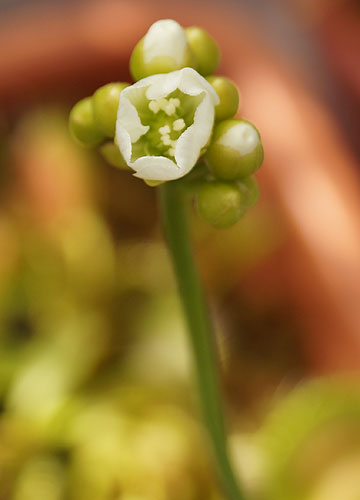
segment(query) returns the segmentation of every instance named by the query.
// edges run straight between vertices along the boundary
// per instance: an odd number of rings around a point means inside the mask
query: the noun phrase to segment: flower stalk
[[[174,181],[165,183],[158,187],[159,193],[160,210],[165,234],[176,278],[187,325],[199,392],[201,409],[211,440],[220,480],[228,500],[244,500],[244,495],[239,487],[232,468],[227,447],[226,433],[222,405],[218,364],[216,353],[214,333],[208,312],[200,278],[194,261],[187,218],[185,194],[181,181]]]
[[[220,381],[213,331],[199,277],[193,258],[186,212],[186,196],[195,199],[194,205],[202,219],[215,228],[224,229],[234,225],[257,200],[259,193],[256,181],[252,176],[263,162],[264,153],[260,135],[255,126],[247,120],[235,117],[239,104],[239,93],[235,83],[225,77],[213,74],[220,60],[219,46],[204,29],[194,26],[185,29],[173,20],[166,19],[155,22],[136,46],[130,58],[130,71],[135,81],[132,85],[122,82],[114,82],[103,86],[90,97],[83,99],[72,108],[69,121],[70,131],[76,141],[86,147],[97,147],[107,162],[119,168],[127,170],[150,186],[159,186],[161,214],[188,328],[203,415],[210,435],[220,478],[228,500],[244,500],[244,495],[238,485],[229,458],[221,400]]]

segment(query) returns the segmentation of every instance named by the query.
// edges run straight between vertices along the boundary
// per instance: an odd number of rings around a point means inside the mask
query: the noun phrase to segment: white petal
[[[215,107],[220,101],[216,92],[209,82],[192,68],[183,68],[183,69],[166,74],[156,75],[151,76],[139,81],[135,85],[140,84],[143,86],[148,86],[146,93],[146,97],[150,100],[157,99],[167,96],[177,89],[188,95],[195,96],[200,94],[205,91],[209,94],[212,102]],[[122,92],[129,89],[132,87],[129,87]]]
[[[136,171],[135,176],[143,179],[152,180],[170,180],[175,179],[182,176],[181,170],[179,168],[173,161],[168,158],[161,156],[145,156],[138,159],[134,162],[130,164],[131,168],[132,168]]]
[[[180,81],[180,72],[184,70],[179,70],[167,74],[155,75],[153,76],[161,77],[149,82],[150,84],[146,91],[146,97],[151,100],[154,99],[159,99],[167,96],[177,89]],[[147,79],[149,80],[153,77],[149,77]]]
[[[122,125],[117,125],[116,130],[115,142],[119,148],[120,151],[126,163],[129,165],[132,153],[132,146],[130,136],[128,132],[126,130]]]
[[[178,88],[184,93],[193,96],[198,95],[205,90],[209,95],[213,104],[214,105],[218,105],[220,101],[218,96],[215,90],[208,81],[192,68],[185,68],[178,71],[179,75],[179,83]]]
[[[144,58],[146,63],[149,63],[153,58],[160,57],[170,57],[175,60],[178,65],[182,64],[185,58],[185,54],[187,46],[187,38],[184,30],[178,23],[173,20],[161,20],[154,23],[150,28],[144,38]]]
[[[196,163],[200,155],[201,150],[207,143],[211,136],[214,120],[214,107],[208,94],[205,94],[203,99],[195,111],[194,122],[179,138],[176,145],[175,154],[175,160],[182,170],[186,173],[191,170]]]
[[[242,155],[250,154],[260,143],[260,138],[258,133],[255,128],[251,125],[247,123],[243,122],[235,125],[225,132],[216,142],[221,145],[234,149]]]
[[[120,126],[124,127],[127,131],[130,136],[131,142],[137,142],[137,140],[149,130],[149,126],[142,125],[140,118],[137,111],[135,107],[129,100],[127,94],[123,91],[120,97],[119,105],[117,115],[116,130]]]

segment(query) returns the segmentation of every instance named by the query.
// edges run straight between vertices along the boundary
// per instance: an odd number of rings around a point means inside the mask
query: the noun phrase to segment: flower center
[[[158,153],[170,157],[174,157],[176,144],[178,138],[186,127],[184,119],[179,117],[179,110],[181,103],[179,98],[175,97],[171,97],[169,98],[162,98],[155,100],[151,100],[148,105],[149,110],[155,115],[151,121],[150,125],[150,129],[146,135],[152,146],[154,146]]]
[[[136,106],[143,125],[149,126],[149,130],[133,146],[132,160],[144,154],[151,156],[164,156],[174,160],[177,141],[184,131],[193,123],[195,111],[204,96],[189,96],[178,90],[165,97],[157,99],[142,101],[141,104]]]

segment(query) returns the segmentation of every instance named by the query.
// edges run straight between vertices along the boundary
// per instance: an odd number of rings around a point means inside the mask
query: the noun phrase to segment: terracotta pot
[[[206,28],[220,41],[223,57],[220,72],[227,74],[237,82],[242,92],[244,106],[242,114],[256,123],[262,133],[266,154],[266,161],[259,178],[264,190],[279,208],[279,217],[287,226],[288,238],[286,266],[286,285],[296,307],[304,331],[303,344],[314,371],[332,371],[338,369],[358,369],[360,365],[360,189],[356,170],[360,167],[351,154],[334,118],[296,72],[267,48],[267,44],[260,36],[259,27],[244,16],[198,2],[191,7],[179,3],[174,6],[168,2],[128,1],[112,1],[106,0],[52,8],[34,8],[3,17],[0,23],[0,46],[7,48],[0,53],[0,103],[3,110],[13,116],[35,102],[61,100],[70,103],[107,81],[129,78],[127,67],[129,55],[135,43],[155,19],[170,17],[185,25],[197,24]]]

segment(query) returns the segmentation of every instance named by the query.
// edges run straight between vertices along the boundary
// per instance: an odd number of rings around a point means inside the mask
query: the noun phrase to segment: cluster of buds
[[[234,83],[226,77],[212,75],[221,59],[217,44],[205,30],[195,27],[184,29],[174,20],[161,20],[154,23],[133,50],[130,61],[130,71],[136,83],[110,83],[98,89],[92,96],[81,100],[73,108],[70,115],[70,129],[74,138],[83,145],[97,147],[108,162],[115,166],[128,169],[151,186],[182,178],[191,180],[193,168],[199,165],[203,166],[196,196],[198,213],[214,227],[228,227],[238,221],[256,200],[258,195],[257,184],[252,175],[262,164],[264,155],[260,135],[255,126],[247,120],[234,118],[239,106],[239,93]]]

